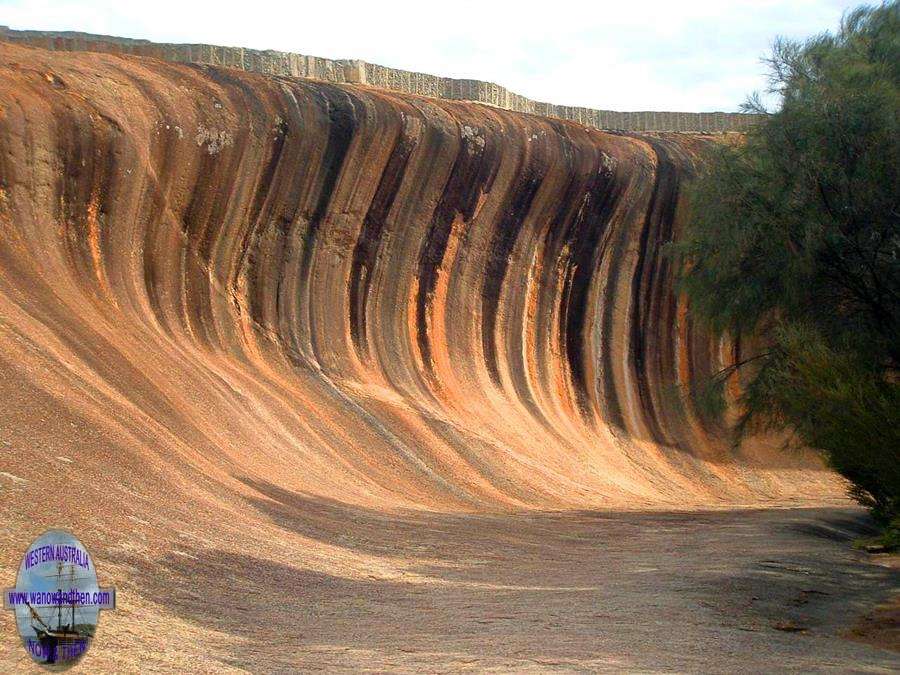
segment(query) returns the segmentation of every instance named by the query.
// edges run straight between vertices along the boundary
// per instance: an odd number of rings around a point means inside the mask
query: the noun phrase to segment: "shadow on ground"
[[[286,670],[299,667],[403,669],[569,667],[598,669],[735,671],[742,670],[897,669],[900,665],[898,654],[843,640],[837,636],[862,612],[900,584],[899,574],[870,564],[848,544],[871,527],[861,511],[851,509],[805,509],[683,513],[576,512],[484,516],[423,513],[386,514],[292,493],[268,484],[247,481],[265,497],[252,502],[281,528],[313,540],[368,555],[389,558],[399,571],[389,578],[362,575],[350,578],[305,569],[291,561],[268,560],[211,549],[188,549],[157,560],[134,560],[138,593],[159,600],[178,616],[232,636],[236,644],[226,663],[256,670]]]

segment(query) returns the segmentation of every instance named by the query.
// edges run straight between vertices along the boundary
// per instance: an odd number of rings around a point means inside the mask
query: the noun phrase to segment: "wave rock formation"
[[[190,489],[196,515],[206,510],[227,522],[241,499],[278,490],[378,509],[410,507],[471,511],[763,502],[835,494],[836,482],[813,457],[757,439],[733,451],[721,427],[690,405],[691,389],[735,357],[735,346],[709,339],[673,289],[673,268],[661,249],[684,226],[683,184],[710,138],[697,135],[610,134],[565,121],[381,90],[110,54],[62,53],[0,44],[0,357],[5,405],[0,417],[12,459],[3,476],[59,487],[78,485],[88,508],[146,512],[152,490],[168,510]],[[5,515],[18,524],[65,507],[66,497],[51,490],[36,504],[25,491]]]

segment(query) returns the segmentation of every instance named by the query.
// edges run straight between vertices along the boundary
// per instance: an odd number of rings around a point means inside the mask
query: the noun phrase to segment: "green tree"
[[[738,436],[760,427],[792,430],[798,442],[821,451],[832,467],[852,482],[854,496],[885,521],[900,516],[900,206],[898,172],[900,157],[900,6],[896,0],[874,7],[862,7],[845,15],[839,30],[800,42],[777,39],[770,60],[770,93],[778,97],[777,109],[768,111],[756,95],[744,107],[760,115],[759,122],[741,143],[720,144],[707,159],[691,192],[691,222],[673,250],[682,260],[682,284],[693,312],[718,332],[740,337],[742,344],[759,346],[715,379],[720,387],[728,377],[741,377],[743,392]]]

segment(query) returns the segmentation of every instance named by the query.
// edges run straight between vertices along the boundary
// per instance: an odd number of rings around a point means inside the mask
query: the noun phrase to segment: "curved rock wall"
[[[121,485],[158,480],[162,491],[208,485],[211,502],[264,481],[282,489],[367,505],[476,509],[747,502],[804,497],[834,490],[833,478],[808,454],[785,455],[760,442],[732,452],[717,427],[686,403],[685,392],[734,355],[695,326],[684,303],[673,292],[672,267],[660,248],[682,228],[683,184],[708,137],[615,135],[552,119],[383,91],[130,57],[52,52],[0,44],[0,348],[9,404],[0,418],[19,447],[76,457],[69,476],[91,484],[114,471]]]

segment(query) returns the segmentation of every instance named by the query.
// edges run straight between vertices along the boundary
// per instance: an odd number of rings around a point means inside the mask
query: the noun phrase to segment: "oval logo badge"
[[[76,664],[86,653],[95,635],[101,609],[115,609],[115,589],[99,587],[93,559],[84,546],[72,533],[57,528],[45,532],[28,547],[19,567],[15,587],[4,590],[4,608],[15,611],[17,629],[26,650],[35,662],[53,670],[64,670]]]

